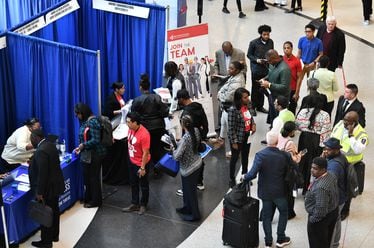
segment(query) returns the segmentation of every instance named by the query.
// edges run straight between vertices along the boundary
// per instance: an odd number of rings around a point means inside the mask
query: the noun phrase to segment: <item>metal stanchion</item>
[[[2,186],[0,182],[0,193],[1,191],[0,198],[1,215],[2,218],[3,226],[5,241],[5,247],[8,248],[9,248],[9,245],[8,236],[6,222],[4,206],[2,192]]]

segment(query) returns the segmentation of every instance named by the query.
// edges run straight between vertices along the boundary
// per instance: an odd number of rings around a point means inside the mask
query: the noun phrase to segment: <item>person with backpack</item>
[[[99,121],[93,113],[90,107],[86,104],[82,103],[75,104],[74,111],[76,116],[79,120],[80,124],[79,135],[79,146],[73,150],[74,152],[81,155],[80,159],[83,165],[83,173],[85,189],[84,200],[84,207],[87,208],[100,207],[102,204],[102,196],[100,174],[102,162],[107,150],[105,146],[101,142],[101,126]]]
[[[193,126],[199,129],[202,140],[206,140],[208,132],[208,120],[206,114],[202,105],[197,102],[193,102],[190,96],[188,91],[185,89],[180,89],[177,94],[178,103],[182,108],[182,113],[180,118],[187,115],[191,116],[193,122]],[[204,162],[202,162],[200,173],[198,180],[197,188],[200,190],[204,190],[205,188],[203,181],[204,166]],[[181,190],[177,190],[177,195],[181,195]]]
[[[344,153],[348,161],[353,167],[356,172],[357,176],[358,184],[358,192],[360,195],[363,191],[364,185],[365,165],[362,160],[363,160],[363,153],[367,146],[369,141],[367,132],[366,132],[359,122],[359,115],[356,111],[351,111],[345,114],[344,118],[335,125],[331,134],[331,137],[334,137],[340,140],[341,152]],[[344,220],[349,214],[350,209],[351,197],[349,197],[341,212],[342,220]]]
[[[341,218],[340,213],[347,199],[347,172],[349,164],[345,156],[339,151],[342,147],[339,140],[335,138],[330,138],[324,142],[325,146],[323,150],[322,157],[327,158],[327,171],[332,174],[337,178],[337,182],[339,195],[339,211],[337,219],[335,226],[334,233],[332,237],[332,247],[339,247],[339,242],[341,234]]]

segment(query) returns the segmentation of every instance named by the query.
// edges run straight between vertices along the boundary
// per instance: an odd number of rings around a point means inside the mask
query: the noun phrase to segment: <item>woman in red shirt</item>
[[[241,152],[242,170],[242,174],[246,174],[248,170],[248,158],[251,144],[249,138],[250,134],[256,132],[256,125],[252,116],[248,108],[250,101],[249,97],[250,95],[249,91],[242,87],[236,90],[234,94],[234,101],[228,112],[228,138],[229,138],[232,156],[230,162],[230,182],[229,184],[231,188],[236,184],[235,179],[235,166]]]

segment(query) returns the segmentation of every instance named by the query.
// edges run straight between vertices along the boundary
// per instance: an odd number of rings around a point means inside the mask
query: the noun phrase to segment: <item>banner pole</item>
[[[100,50],[97,50],[97,68],[98,84],[98,115],[101,115],[101,74],[100,57]]]
[[[1,216],[3,224],[4,235],[5,239],[5,244],[6,248],[9,248],[8,234],[7,229],[6,223],[5,212],[3,200],[2,191],[2,186],[0,183],[0,193],[1,191],[0,200]]]

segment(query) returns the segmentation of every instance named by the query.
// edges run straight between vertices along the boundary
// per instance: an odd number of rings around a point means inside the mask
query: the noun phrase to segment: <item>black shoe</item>
[[[187,211],[185,207],[181,207],[183,208],[176,208],[176,212],[182,214],[188,215],[191,214],[191,213]]]
[[[84,203],[84,208],[93,208],[100,207],[96,204],[93,204],[87,203],[85,205]]]
[[[262,7],[260,8],[255,8],[255,12],[264,11],[264,10],[269,8],[265,7]]]
[[[261,143],[261,144],[266,145],[267,145],[267,141],[266,140],[262,140]]]
[[[242,12],[239,13],[239,18],[242,18],[247,17],[245,16],[247,15]]]
[[[268,113],[268,109],[267,111],[264,107],[259,107],[261,108],[257,108],[256,110],[263,113]]]
[[[55,237],[55,239],[54,237],[52,241],[55,242],[59,242],[59,237]]]
[[[222,12],[228,14],[230,14],[230,11],[225,7],[223,7]]]
[[[288,9],[290,10],[285,10],[285,13],[295,13],[295,9]]]
[[[122,208],[122,212],[131,212],[138,211],[140,210],[140,206],[139,205],[131,204],[131,205],[125,208]]]
[[[274,3],[271,5],[275,6],[278,6],[278,3]]]
[[[341,213],[341,221],[343,221],[349,216],[349,212],[347,213]]]
[[[280,4],[281,7],[288,6],[285,4]]]
[[[31,244],[32,246],[42,248],[52,248],[52,243],[45,243],[42,241],[33,241]]]
[[[302,7],[299,7],[295,8],[295,10],[300,11],[302,11]]]
[[[288,215],[288,220],[290,220],[296,217],[296,213],[294,212],[289,214]]]
[[[277,240],[276,245],[277,248],[279,247],[280,248],[284,247],[290,244],[291,242],[290,237],[286,237],[288,236],[285,237],[281,240]]]

